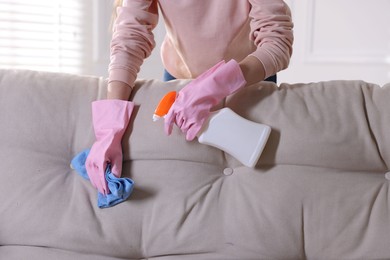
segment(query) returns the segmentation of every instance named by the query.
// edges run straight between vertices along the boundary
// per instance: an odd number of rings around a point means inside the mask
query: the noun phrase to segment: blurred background
[[[278,82],[301,83],[341,79],[347,80],[354,79],[363,80],[381,85],[390,82],[390,19],[388,15],[390,8],[390,0],[287,0],[293,15],[295,40],[293,57],[287,70],[278,73]],[[12,68],[51,71],[108,77],[107,69],[109,61],[110,28],[113,0],[0,0],[0,68]],[[157,45],[151,56],[143,64],[138,78],[161,79],[163,70],[160,58],[159,48],[165,32],[162,16],[154,32]]]

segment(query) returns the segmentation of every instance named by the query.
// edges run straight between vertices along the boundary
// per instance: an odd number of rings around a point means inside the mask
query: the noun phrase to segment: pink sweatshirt
[[[292,53],[293,34],[290,8],[281,0],[182,0],[178,1],[166,0],[123,0],[123,7],[118,8],[118,16],[115,22],[113,37],[111,43],[111,60],[109,68],[109,81],[121,81],[133,86],[143,60],[149,56],[155,45],[154,38],[152,31],[158,22],[158,10],[163,15],[167,32],[161,48],[161,55],[163,63],[168,72],[177,78],[194,78],[220,61],[234,59],[239,62],[249,55],[253,55],[261,61],[265,68],[266,77],[273,75],[287,67]]]

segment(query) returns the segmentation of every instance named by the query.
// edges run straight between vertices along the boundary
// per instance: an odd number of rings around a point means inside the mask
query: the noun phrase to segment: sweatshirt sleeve
[[[111,41],[109,72],[109,82],[116,81],[120,81],[126,83],[130,86],[133,86],[141,66],[145,58],[149,56],[155,46],[154,36],[152,31],[157,25],[158,19],[157,0],[123,0],[123,6],[117,8],[117,17],[114,23],[113,33]]]
[[[291,12],[287,4],[281,0],[249,0],[251,7],[250,13],[251,23],[251,40],[253,40],[257,48],[251,55],[259,59],[265,69],[266,78],[275,74],[283,69],[287,68],[292,54],[293,34],[293,25],[291,16]]]

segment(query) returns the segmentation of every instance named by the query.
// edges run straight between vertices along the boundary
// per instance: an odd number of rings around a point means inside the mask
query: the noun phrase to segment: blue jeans
[[[163,80],[164,81],[169,81],[177,79],[171,75],[168,71],[164,69]],[[276,74],[272,76],[271,76],[264,80],[265,81],[267,81],[277,83],[277,76]]]

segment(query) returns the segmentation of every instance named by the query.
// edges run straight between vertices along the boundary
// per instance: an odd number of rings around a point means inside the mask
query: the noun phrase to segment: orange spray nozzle
[[[157,121],[160,118],[165,116],[168,112],[172,105],[175,101],[176,97],[176,91],[171,91],[164,95],[164,97],[162,98],[157,106],[153,115],[153,121]]]

